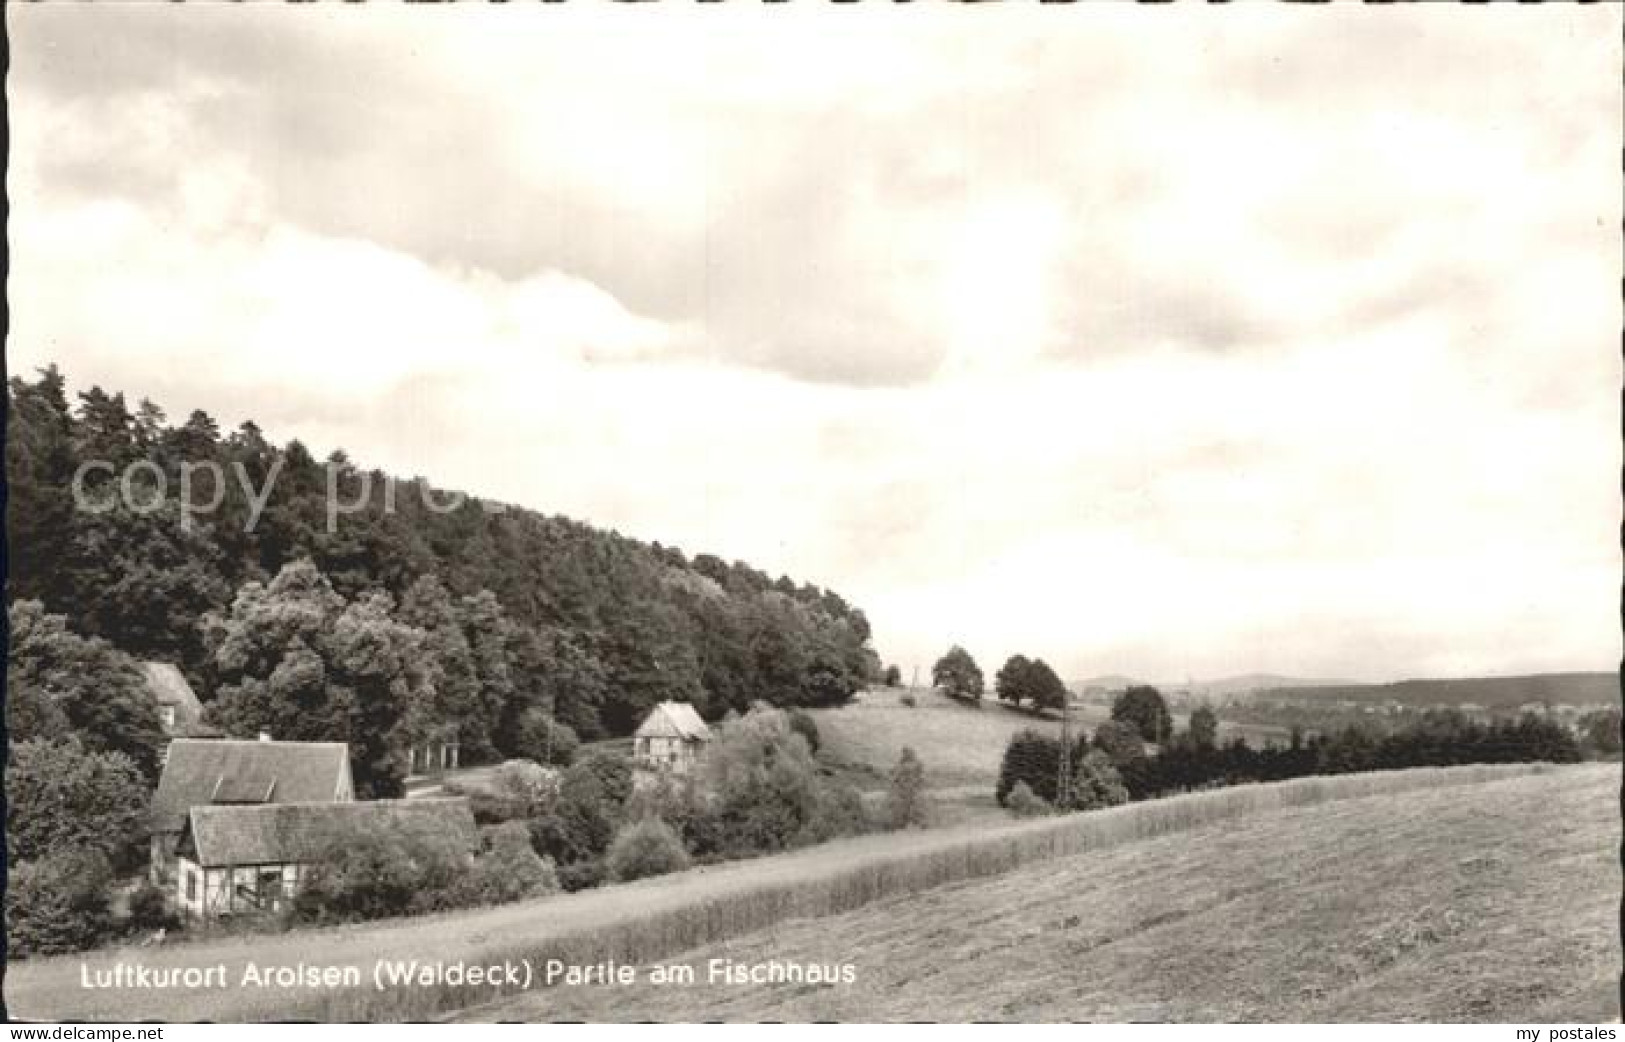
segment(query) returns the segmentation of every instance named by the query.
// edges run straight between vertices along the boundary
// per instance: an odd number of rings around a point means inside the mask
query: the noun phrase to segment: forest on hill
[[[340,450],[320,462],[297,440],[278,447],[251,421],[226,434],[201,410],[174,424],[156,404],[91,387],[70,404],[64,376],[54,367],[8,382],[7,441],[10,653],[13,741],[76,734],[91,748],[126,752],[145,768],[155,739],[132,670],[136,658],[176,662],[198,691],[210,722],[234,734],[352,741],[358,785],[380,795],[399,786],[391,749],[424,738],[459,740],[465,762],[522,754],[527,736],[561,723],[585,740],[628,734],[652,704],[669,699],[690,702],[711,719],[761,700],[781,707],[841,704],[879,672],[866,617],[837,593],[706,554],[695,555],[526,509],[491,503],[358,467]]]
[[[1342,684],[1307,686],[1282,686],[1257,693],[1264,699],[1336,702],[1345,701],[1376,704],[1391,701],[1418,708],[1475,704],[1486,709],[1514,709],[1530,703],[1578,706],[1617,705],[1620,697],[1619,674],[1600,672],[1574,672],[1517,676],[1415,679],[1385,684]]]

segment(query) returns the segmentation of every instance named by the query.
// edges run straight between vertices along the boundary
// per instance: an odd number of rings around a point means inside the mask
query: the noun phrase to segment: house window
[[[175,708],[172,706],[160,706],[160,714],[162,726],[166,728],[172,728],[175,723]]]
[[[186,890],[186,900],[190,903],[195,903],[197,899],[197,878],[196,874],[189,870],[185,870]]]

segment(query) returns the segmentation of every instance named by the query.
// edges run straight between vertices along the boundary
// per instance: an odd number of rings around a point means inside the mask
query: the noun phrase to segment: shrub
[[[396,832],[381,826],[350,831],[326,838],[292,905],[292,917],[305,922],[327,922],[372,919],[457,906],[462,897],[459,889],[470,866],[468,856],[455,836]]]
[[[442,785],[446,796],[460,796],[466,798],[475,821],[480,825],[494,825],[533,816],[537,811],[529,801],[503,792],[494,792],[482,787],[450,779]]]
[[[893,773],[886,803],[886,825],[893,830],[926,826],[929,816],[929,798],[925,790],[925,776],[923,766],[911,747],[905,747],[901,753],[898,764]]]
[[[697,781],[704,793],[704,820],[697,824],[705,831],[716,852],[731,856],[783,850],[797,843],[816,813],[822,780],[804,740],[791,729],[786,713],[768,708],[722,724],[703,759]]]
[[[1144,741],[1135,724],[1112,720],[1101,723],[1096,730],[1093,742],[1095,747],[1106,754],[1113,764],[1122,765],[1145,757],[1146,753]]]
[[[504,762],[495,773],[495,788],[499,794],[524,804],[527,817],[546,812],[556,804],[560,790],[559,772],[527,759],[516,759]]]
[[[171,905],[168,890],[155,885],[149,880],[145,880],[130,893],[128,903],[128,926],[132,931],[141,932],[173,929],[179,925],[179,919]]]
[[[579,786],[588,775],[597,782],[600,798],[614,808],[620,808],[631,795],[633,788],[633,771],[630,759],[624,755],[605,749],[596,749],[567,769],[561,781],[561,789],[570,787],[572,781]]]
[[[1070,809],[1087,810],[1118,805],[1128,801],[1129,795],[1121,776],[1107,755],[1098,750],[1089,750],[1074,767],[1072,794]]]
[[[843,836],[861,834],[869,830],[868,818],[861,794],[854,787],[833,779],[827,779],[819,787],[812,815],[798,838],[799,843],[819,843]]]
[[[509,822],[484,830],[485,850],[476,858],[470,871],[458,882],[456,903],[464,905],[505,903],[559,891],[560,884],[553,862],[537,855],[532,846],[529,828],[522,822]]]
[[[900,702],[905,708],[917,708],[917,698],[911,693],[900,696]]]
[[[517,755],[545,766],[567,767],[575,760],[581,742],[573,729],[557,721],[542,709],[529,709],[518,720],[513,748]]]
[[[1035,794],[1025,781],[1017,781],[1007,795],[1003,804],[1017,817],[1025,818],[1043,816],[1053,811],[1051,805]]]
[[[8,862],[28,861],[76,848],[94,849],[109,858],[115,867],[129,867],[137,861],[147,822],[147,785],[132,759],[120,753],[87,752],[71,742],[34,740],[15,743],[5,772]]]
[[[96,946],[109,937],[114,929],[107,894],[113,876],[107,857],[94,849],[80,848],[51,853],[36,860],[19,863],[10,870],[6,895],[6,910],[8,953],[17,957],[73,952]]]
[[[810,714],[800,709],[794,709],[789,714],[789,725],[794,732],[802,735],[808,746],[810,752],[816,754],[820,747],[820,734],[816,723]]]
[[[1166,743],[1173,736],[1173,724],[1171,714],[1163,697],[1156,688],[1146,685],[1138,685],[1130,687],[1115,699],[1111,709],[1111,720],[1129,726],[1147,743]]]
[[[614,810],[605,798],[598,774],[590,770],[578,770],[579,764],[565,773],[553,812],[538,817],[529,823],[530,840],[535,851],[563,866],[596,859],[603,855],[614,835],[616,820]]]
[[[1046,802],[1052,802],[1055,796],[1060,754],[1060,741],[1032,728],[1025,728],[1011,737],[1006,747],[995,791],[996,800],[1003,806],[1016,785],[1024,783],[1033,794]]]
[[[616,881],[626,881],[678,871],[689,866],[690,858],[675,830],[658,818],[646,817],[623,828],[616,836],[607,855],[606,862],[609,877]]]

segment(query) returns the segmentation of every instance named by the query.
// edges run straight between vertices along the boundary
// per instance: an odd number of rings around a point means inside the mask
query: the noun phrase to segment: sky
[[[992,671],[1011,652],[1044,657],[1069,680],[1107,672],[1168,680],[1256,672],[1355,679],[1616,668],[1620,647],[1621,8],[1429,6],[743,8],[123,5],[9,5],[9,368],[59,364],[76,390],[95,384],[155,400],[178,420],[195,408],[364,463],[831,587],[866,609],[883,659],[922,674],[955,641]]]

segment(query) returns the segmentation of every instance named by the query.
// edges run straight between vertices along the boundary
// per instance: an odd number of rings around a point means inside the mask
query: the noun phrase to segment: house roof
[[[640,738],[663,737],[677,737],[692,740],[707,740],[711,734],[708,727],[689,703],[681,702],[663,702],[656,705],[636,731],[635,736]]]
[[[214,803],[330,803],[352,790],[348,750],[344,743],[284,742],[177,738],[170,745],[152,807],[153,827],[158,832],[178,832],[184,827],[189,809]]]
[[[335,803],[291,803],[250,806],[202,805],[191,808],[180,848],[204,867],[311,863],[336,841],[342,841],[371,826],[396,834],[427,839],[450,837],[468,851],[476,850],[480,841],[477,827],[466,798],[429,799],[423,798]]]
[[[177,667],[173,664],[154,661],[146,661],[138,664],[149,689],[159,705],[175,706],[178,720],[195,720],[202,714],[202,705],[190,685]]]

